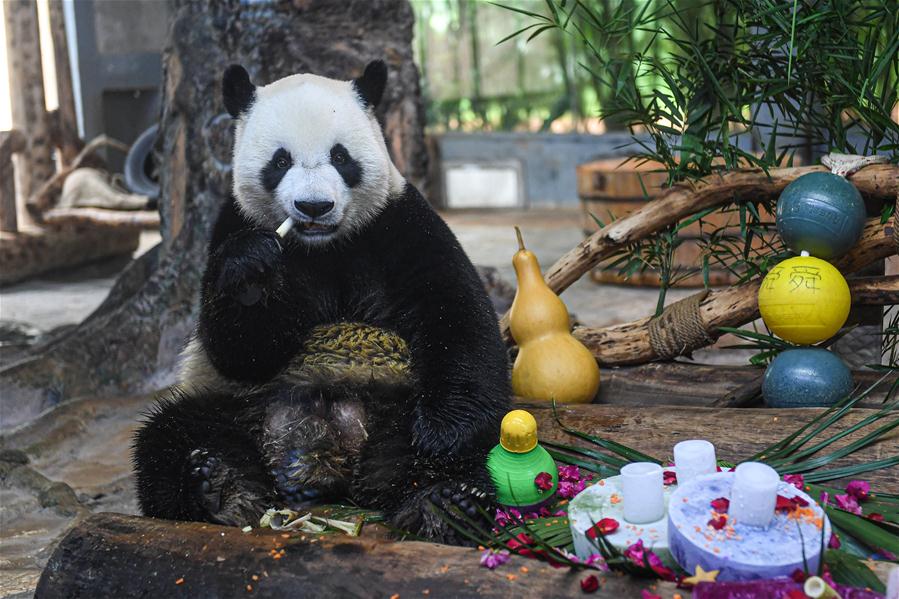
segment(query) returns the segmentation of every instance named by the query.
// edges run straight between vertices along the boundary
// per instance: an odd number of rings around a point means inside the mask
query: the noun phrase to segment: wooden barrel
[[[595,161],[577,166],[578,191],[582,208],[582,226],[586,237],[599,229],[596,219],[607,225],[614,220],[619,219],[642,207],[647,202],[661,194],[667,181],[667,174],[661,164],[652,162],[638,163],[632,160],[625,163],[625,158],[616,158]],[[674,267],[683,272],[701,267],[703,252],[702,238],[718,228],[729,226],[739,226],[739,216],[735,213],[714,212],[700,222],[693,223],[679,232],[684,241],[676,249],[674,255]],[[621,274],[618,267],[611,267],[612,260],[607,260],[591,271],[591,278],[598,283],[616,283],[640,286],[659,286],[660,278],[658,272],[649,269],[626,276]],[[738,279],[733,273],[719,265],[709,265],[709,283],[714,286],[734,284]],[[677,280],[675,287],[701,287],[704,283],[701,271]]]

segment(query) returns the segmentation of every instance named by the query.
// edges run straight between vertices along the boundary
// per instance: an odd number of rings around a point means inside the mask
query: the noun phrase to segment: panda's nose
[[[312,218],[317,218],[329,212],[334,208],[334,201],[322,201],[318,200],[308,201],[302,201],[298,200],[293,203],[298,211]]]

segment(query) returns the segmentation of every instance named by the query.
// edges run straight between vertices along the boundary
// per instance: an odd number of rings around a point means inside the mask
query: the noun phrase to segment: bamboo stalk
[[[641,364],[658,358],[650,343],[649,336],[649,324],[652,318],[648,317],[636,321],[602,328],[577,328],[573,334],[589,348],[601,365]],[[761,280],[755,280],[743,285],[709,292],[699,306],[700,317],[706,331],[712,338],[718,338],[718,327],[737,327],[759,318],[757,296]],[[872,219],[867,224],[861,239],[850,253],[834,263],[843,272],[854,272],[873,262],[894,254],[896,250],[892,237],[892,224],[882,225],[878,219]],[[893,303],[899,301],[899,276],[848,280],[854,303]]]
[[[647,203],[644,207],[596,232],[560,258],[545,274],[545,281],[556,294],[560,293],[601,262],[628,244],[644,239],[690,215],[732,202],[736,198],[776,196],[791,182],[802,175],[813,172],[829,172],[822,166],[770,169],[767,175],[761,170],[742,170],[713,175],[693,184],[679,184],[669,189],[658,198]],[[893,200],[899,192],[899,165],[869,165],[848,177],[863,195],[880,199]],[[500,320],[501,333],[509,340],[509,313]]]

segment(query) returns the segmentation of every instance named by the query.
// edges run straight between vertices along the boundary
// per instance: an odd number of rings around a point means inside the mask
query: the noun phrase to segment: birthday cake
[[[831,535],[830,525],[822,508],[796,486],[781,481],[777,486],[778,508],[767,527],[744,525],[727,513],[735,473],[724,472],[701,477],[684,483],[671,495],[668,505],[668,546],[672,556],[687,572],[694,572],[698,564],[704,571],[719,570],[717,581],[766,579],[790,575],[796,570],[817,571],[822,551]]]

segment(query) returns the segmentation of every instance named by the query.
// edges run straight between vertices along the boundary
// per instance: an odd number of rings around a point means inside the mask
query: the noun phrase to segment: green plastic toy
[[[503,418],[501,426],[500,443],[491,450],[487,459],[487,467],[496,488],[498,502],[506,506],[521,508],[535,507],[552,497],[558,485],[558,470],[555,462],[548,452],[537,443],[537,422],[529,412],[522,410],[512,410]],[[548,473],[551,478],[551,487],[542,490],[535,480],[542,473]]]

